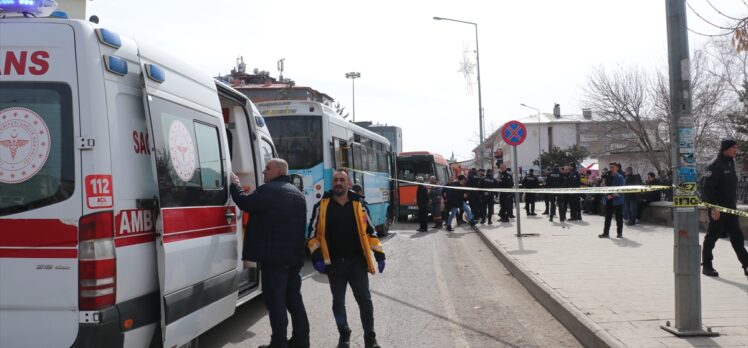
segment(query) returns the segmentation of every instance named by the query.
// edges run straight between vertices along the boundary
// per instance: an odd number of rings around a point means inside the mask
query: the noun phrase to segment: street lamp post
[[[346,73],[346,78],[347,78],[351,79],[352,83],[352,120],[355,124],[355,79],[360,78],[361,74],[358,72],[348,72],[350,73]]]
[[[541,133],[540,118],[541,114],[539,109],[525,104],[524,103],[520,103],[521,106],[531,109],[535,110],[537,112],[538,120],[538,147],[539,159],[538,157],[539,165],[539,171],[538,175],[542,177],[543,173],[542,162],[541,138]]]
[[[476,60],[477,76],[476,76],[478,88],[479,116],[479,144],[482,144],[484,137],[484,127],[483,114],[482,101],[481,86],[480,69],[479,56],[478,33],[478,27],[477,23],[453,19],[440,17],[433,17],[434,20],[443,20],[473,25],[475,27],[476,45]],[[479,153],[480,156],[481,166],[483,165],[482,160],[482,149]]]

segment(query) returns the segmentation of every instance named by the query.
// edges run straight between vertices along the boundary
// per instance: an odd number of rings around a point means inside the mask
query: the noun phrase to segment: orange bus
[[[449,165],[445,158],[438,154],[425,151],[419,151],[415,152],[406,152],[400,153],[397,157],[397,178],[402,180],[415,181],[417,176],[421,176],[427,181],[430,176],[435,176],[440,185],[447,185],[451,176],[451,170]],[[398,218],[402,221],[407,220],[408,215],[417,213],[416,192],[418,186],[402,182],[398,182],[398,195],[399,199],[398,210]]]

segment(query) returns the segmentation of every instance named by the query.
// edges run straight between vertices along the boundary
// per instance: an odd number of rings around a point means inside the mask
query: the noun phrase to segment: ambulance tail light
[[[116,262],[114,240],[114,221],[113,212],[107,211],[83,216],[79,222],[79,310],[98,310],[114,305],[116,297]]]

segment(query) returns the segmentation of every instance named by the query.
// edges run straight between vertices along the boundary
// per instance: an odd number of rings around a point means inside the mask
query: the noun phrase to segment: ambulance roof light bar
[[[54,0],[0,0],[0,17],[22,17],[20,16],[29,17],[48,17],[56,10],[58,3]]]

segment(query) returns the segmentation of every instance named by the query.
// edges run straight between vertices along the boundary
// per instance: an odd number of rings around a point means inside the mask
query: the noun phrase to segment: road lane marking
[[[437,246],[439,239],[435,237],[435,245],[432,249],[432,257],[434,265],[435,274],[435,278],[438,288],[439,295],[447,316],[449,318],[448,323],[455,344],[454,347],[470,347],[463,329],[454,322],[459,320],[454,306],[451,300],[451,297],[448,292],[448,288],[446,284],[441,266],[437,253]]]

